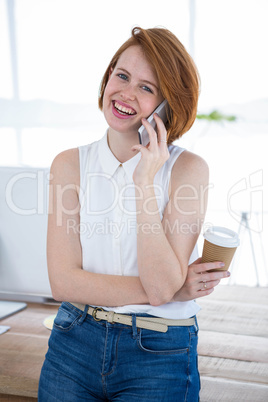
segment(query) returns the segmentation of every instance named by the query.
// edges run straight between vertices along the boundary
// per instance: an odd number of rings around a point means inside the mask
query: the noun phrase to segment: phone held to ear
[[[156,126],[156,123],[153,117],[153,113],[157,113],[162,120],[164,124],[167,122],[167,111],[168,105],[167,100],[164,100],[153,112],[148,118],[147,120],[155,130]],[[141,145],[146,146],[149,142],[149,135],[145,127],[142,125],[139,129],[138,131],[139,135],[139,140]]]

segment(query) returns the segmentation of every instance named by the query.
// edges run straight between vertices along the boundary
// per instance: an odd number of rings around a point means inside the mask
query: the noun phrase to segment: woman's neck
[[[108,131],[107,137],[108,145],[111,151],[116,158],[122,163],[123,163],[134,157],[138,152],[139,151],[133,151],[132,152],[131,147],[139,143],[139,141],[138,132],[135,138],[135,134],[132,136],[129,135],[116,132],[109,128]]]

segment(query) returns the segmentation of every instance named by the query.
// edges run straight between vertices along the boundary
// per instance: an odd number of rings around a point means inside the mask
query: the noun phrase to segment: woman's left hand
[[[135,145],[130,149],[134,150],[139,150],[141,153],[141,159],[138,164],[133,174],[133,179],[135,183],[151,184],[154,180],[154,178],[157,172],[164,164],[168,159],[170,155],[167,146],[167,134],[165,126],[163,122],[159,116],[155,112],[154,117],[157,127],[157,133],[146,119],[142,118],[142,123],[145,127],[149,135],[150,143],[146,146],[142,146],[141,144]]]
[[[229,271],[221,271],[213,272],[209,271],[222,267],[220,262],[205,263],[201,263],[201,258],[199,258],[191,264],[188,268],[187,277],[185,282],[183,286],[174,296],[172,301],[187,301],[191,300],[211,294],[214,290],[214,287],[218,285],[223,278],[227,278],[231,275]]]

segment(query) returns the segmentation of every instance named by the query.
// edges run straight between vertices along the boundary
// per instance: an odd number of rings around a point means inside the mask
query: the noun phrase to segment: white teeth
[[[115,101],[114,105],[116,108],[117,109],[122,112],[126,114],[133,115],[136,113],[132,110],[123,106],[116,102]]]

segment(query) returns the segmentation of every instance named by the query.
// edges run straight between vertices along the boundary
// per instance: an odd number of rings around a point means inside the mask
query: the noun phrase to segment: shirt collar
[[[127,175],[130,182],[133,182],[133,174],[136,167],[141,157],[140,152],[126,162],[122,163],[114,156],[108,145],[107,137],[108,129],[105,134],[99,142],[98,153],[101,165],[105,173],[109,174],[109,175],[113,176],[118,167],[118,166],[122,165]]]

